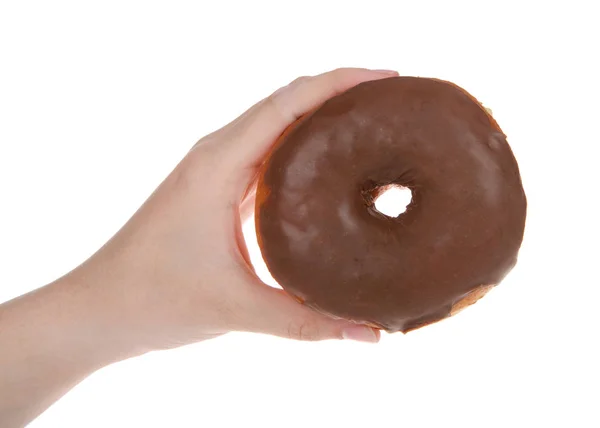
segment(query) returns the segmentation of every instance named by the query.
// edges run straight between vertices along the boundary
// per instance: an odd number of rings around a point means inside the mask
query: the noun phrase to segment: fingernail
[[[397,75],[399,74],[397,71],[393,70],[379,69],[375,69],[377,70],[372,70],[372,71],[383,74],[392,75]]]
[[[376,343],[380,340],[377,334],[373,329],[363,326],[351,326],[344,329],[342,333],[343,339],[364,342],[372,343]]]

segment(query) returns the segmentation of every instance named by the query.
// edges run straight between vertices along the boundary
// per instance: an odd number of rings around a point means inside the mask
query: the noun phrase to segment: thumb
[[[375,343],[380,340],[380,331],[375,329],[343,320],[337,320],[321,314],[299,303],[284,291],[270,287],[255,279],[252,284],[250,296],[245,303],[243,321],[237,330],[267,334],[296,340],[317,341],[331,339],[345,339]]]

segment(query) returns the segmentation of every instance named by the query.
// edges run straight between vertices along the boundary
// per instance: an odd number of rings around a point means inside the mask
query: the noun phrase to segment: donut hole
[[[389,185],[378,189],[378,193],[379,193],[374,202],[375,209],[382,214],[388,217],[394,218],[398,217],[405,212],[412,199],[412,193],[410,189],[399,185]]]

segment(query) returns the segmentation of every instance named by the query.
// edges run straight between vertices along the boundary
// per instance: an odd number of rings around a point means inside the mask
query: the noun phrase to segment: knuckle
[[[276,106],[280,104],[281,97],[289,93],[295,91],[299,87],[305,84],[310,78],[309,76],[300,76],[292,81],[287,85],[282,87],[277,90],[267,98],[267,102],[268,101]]]
[[[295,98],[304,91],[309,89],[313,76],[300,76],[285,86],[278,89],[264,100],[267,107],[275,110],[280,117],[287,121],[294,121],[298,116],[294,110],[294,106]]]
[[[292,81],[288,86],[299,86],[307,82],[310,78],[309,76],[300,76]]]
[[[267,107],[270,107],[279,110],[280,105],[281,101],[280,100],[282,94],[285,90],[286,88],[284,87],[279,89],[273,93],[264,100]]]
[[[266,105],[275,111],[277,115],[278,115],[286,120],[292,120],[292,115],[288,112],[288,108],[286,104],[286,96],[287,86],[278,90],[271,95],[266,99]]]
[[[338,79],[344,76],[348,73],[348,69],[346,68],[337,68],[328,73],[329,78],[333,80]]]
[[[298,87],[306,83],[310,78],[309,76],[300,76],[292,81],[287,85],[280,88],[273,93],[268,99],[277,101],[280,97],[282,95],[294,90]]]
[[[314,341],[319,340],[321,336],[319,328],[317,324],[307,321],[295,323],[293,322],[288,325],[288,337],[293,340],[310,341]]]

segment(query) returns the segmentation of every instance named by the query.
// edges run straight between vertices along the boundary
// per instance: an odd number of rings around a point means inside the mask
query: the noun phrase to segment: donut
[[[259,171],[255,210],[255,224],[258,243],[268,270],[281,287],[300,302],[324,314],[393,332],[407,332],[451,316],[475,302],[504,279],[516,264],[524,233],[527,204],[518,165],[504,134],[491,114],[469,93],[453,83],[437,79],[403,76],[362,83],[330,99],[289,126],[277,140]],[[405,211],[396,217],[386,216],[375,208],[376,198],[391,185],[410,189],[412,197]]]

